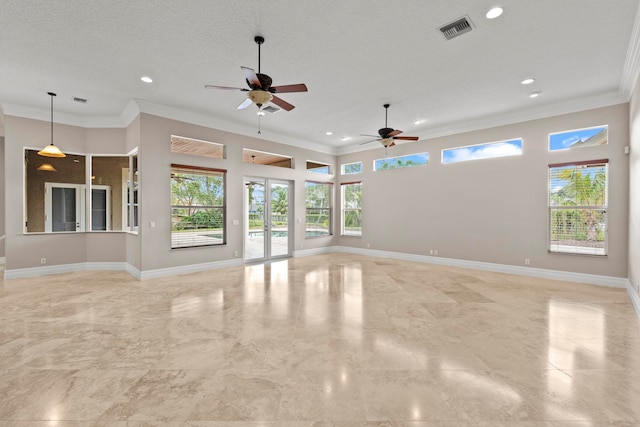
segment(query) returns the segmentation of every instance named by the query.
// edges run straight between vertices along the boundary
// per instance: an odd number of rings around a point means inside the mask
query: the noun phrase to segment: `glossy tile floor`
[[[198,426],[401,426],[526,426],[533,427],[640,426],[640,323],[625,290],[347,254],[330,254],[140,282],[123,272],[85,272],[3,282],[0,293],[0,426]]]

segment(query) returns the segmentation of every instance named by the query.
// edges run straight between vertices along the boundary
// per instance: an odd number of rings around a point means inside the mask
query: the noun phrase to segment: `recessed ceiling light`
[[[495,7],[491,9],[486,13],[486,17],[489,19],[494,19],[498,17],[503,14],[503,9],[500,7]]]
[[[351,139],[351,138],[347,136],[344,136],[340,139],[343,141],[347,141]]]
[[[327,131],[326,134],[328,136],[330,136],[334,134],[330,131]]]
[[[527,78],[522,81],[521,82],[522,85],[528,85],[534,82],[536,80],[533,78]]]
[[[535,91],[537,92],[533,92],[529,95],[531,98],[535,98],[539,96],[541,96],[539,95],[543,92],[539,91]]]
[[[146,83],[150,83],[154,81],[153,80],[151,77],[147,76],[142,76],[141,78],[141,82],[142,81]]]

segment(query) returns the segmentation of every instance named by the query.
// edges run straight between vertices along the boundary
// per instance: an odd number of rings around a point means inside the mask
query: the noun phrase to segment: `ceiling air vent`
[[[472,24],[470,20],[467,16],[463,17],[458,19],[451,23],[445,25],[439,28],[439,30],[444,36],[448,41],[472,30]]]
[[[87,103],[87,99],[85,99],[77,97],[72,97],[73,101],[81,103]]]
[[[270,113],[275,113],[281,110],[280,108],[270,105],[268,105],[264,107],[263,106],[262,110]]]

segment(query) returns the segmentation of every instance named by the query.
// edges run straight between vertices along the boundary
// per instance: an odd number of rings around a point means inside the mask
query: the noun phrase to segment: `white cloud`
[[[460,148],[450,152],[451,156],[447,156],[449,163],[472,160],[509,156],[518,155],[522,153],[521,147],[514,143],[505,142],[503,143],[492,144],[481,146],[477,146]]]

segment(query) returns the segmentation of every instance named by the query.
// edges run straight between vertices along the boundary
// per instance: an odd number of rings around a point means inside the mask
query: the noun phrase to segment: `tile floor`
[[[0,426],[116,426],[121,427],[312,426],[503,426],[554,427],[640,426],[640,323],[625,290],[347,254],[330,254],[140,282],[123,272],[85,272],[0,282]]]

